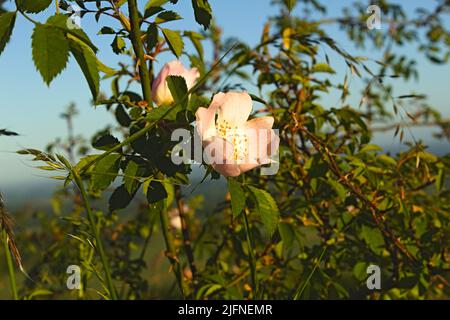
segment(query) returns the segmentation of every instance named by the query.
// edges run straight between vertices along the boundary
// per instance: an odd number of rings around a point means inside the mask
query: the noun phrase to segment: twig
[[[309,137],[315,148],[322,156],[329,166],[334,175],[340,180],[337,181],[348,189],[364,203],[369,209],[375,222],[384,236],[392,240],[402,253],[412,261],[415,261],[415,259],[404,246],[395,236],[384,223],[383,218],[380,214],[376,205],[365,196],[359,188],[359,187],[351,183],[348,179],[348,175],[342,173],[328,147],[313,134],[309,132],[305,127],[301,126],[298,128]]]

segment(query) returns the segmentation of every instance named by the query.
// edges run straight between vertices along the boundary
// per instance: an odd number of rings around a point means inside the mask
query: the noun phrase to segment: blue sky
[[[75,123],[76,133],[82,133],[87,137],[110,122],[113,117],[100,107],[95,110],[90,104],[90,93],[84,78],[76,64],[72,59],[62,74],[47,87],[34,67],[31,57],[31,40],[32,24],[19,16],[11,41],[0,57],[0,127],[18,131],[22,136],[11,138],[0,138],[0,188],[4,189],[10,186],[42,182],[43,173],[31,167],[35,164],[12,152],[24,147],[44,148],[47,143],[66,133],[65,123],[58,117],[69,103],[75,102],[80,113]],[[251,45],[259,41],[263,25],[269,15],[273,15],[276,9],[270,5],[271,0],[210,0],[218,25],[222,27],[226,37],[233,36],[245,41]],[[450,70],[448,65],[443,67],[430,64],[417,54],[415,47],[408,47],[404,49],[407,54],[417,58],[421,80],[404,83],[400,81],[395,89],[398,95],[405,94],[415,91],[427,93],[432,104],[440,109],[445,115],[450,116],[448,100],[448,77]],[[106,36],[95,36],[102,25],[108,24],[107,20],[101,20],[99,26],[90,18],[83,20],[82,25],[100,49],[99,56],[102,61],[113,67],[121,59],[112,53],[109,46],[113,38]],[[180,29],[199,29],[194,20],[190,0],[180,0],[178,5],[174,7],[185,19],[172,25]],[[340,7],[353,1],[345,1],[331,0],[328,8],[329,16],[336,17],[340,15]],[[330,33],[341,45],[351,52],[355,52],[351,45],[340,31],[330,28]],[[424,6],[431,0],[408,0],[408,12],[419,5]],[[377,58],[376,53],[370,51],[357,53]],[[54,7],[37,17],[44,17],[54,13]],[[102,86],[102,91],[109,92],[109,85],[106,81]],[[338,76],[343,78],[345,69],[338,69]],[[302,15],[301,8],[297,8],[294,13]],[[324,102],[336,103],[334,97]],[[146,1],[138,1],[143,8]],[[355,78],[353,82],[360,81]]]

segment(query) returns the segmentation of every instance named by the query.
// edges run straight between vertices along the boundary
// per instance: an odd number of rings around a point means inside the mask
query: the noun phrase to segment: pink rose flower
[[[197,80],[200,76],[200,74],[197,68],[186,69],[180,61],[175,60],[164,65],[157,77],[153,82],[152,91],[153,99],[155,103],[159,106],[164,105],[170,105],[174,101],[166,80],[168,76],[181,76],[185,79],[188,90],[190,90],[195,84]]]
[[[230,92],[228,93],[219,93],[215,95],[209,108],[199,108],[196,113],[196,120],[197,130],[201,138],[207,159],[214,169],[226,177],[235,177],[245,172],[260,166],[271,162],[271,157],[277,152],[279,145],[279,138],[272,128],[275,118],[268,116],[256,118],[247,121],[252,109],[252,100],[249,94],[245,92]]]

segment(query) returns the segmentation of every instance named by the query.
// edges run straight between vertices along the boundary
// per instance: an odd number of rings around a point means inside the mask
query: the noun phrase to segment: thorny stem
[[[128,3],[130,22],[131,26],[130,35],[130,39],[132,43],[134,51],[136,55],[138,63],[142,90],[144,99],[148,104],[150,106],[152,102],[150,75],[148,67],[145,59],[145,55],[141,39],[140,22],[136,0],[129,0]],[[167,214],[164,210],[160,210],[160,217],[162,230],[166,244],[167,251],[167,255],[169,259],[176,276],[179,287],[184,298],[187,295],[188,289],[184,280],[182,269],[179,261],[177,258],[176,248],[174,244],[173,236],[170,232]],[[145,135],[157,122],[154,122],[153,124],[146,127],[137,133],[140,136]],[[195,269],[191,267],[193,274]]]
[[[297,128],[305,133],[311,140],[314,147],[322,156],[329,166],[334,175],[338,178],[340,183],[347,188],[365,204],[369,209],[376,224],[386,238],[391,239],[400,251],[403,254],[412,261],[415,261],[415,259],[402,243],[395,236],[389,229],[389,227],[384,223],[383,216],[380,215],[378,208],[375,203],[369,200],[356,185],[352,184],[348,179],[347,175],[343,174],[336,163],[334,158],[326,145],[304,127],[301,126]]]
[[[89,202],[88,196],[86,191],[82,180],[79,174],[76,170],[72,170],[73,175],[75,184],[77,185],[81,193],[82,198],[86,209],[89,222],[93,233],[95,238],[96,244],[104,270],[108,288],[110,296],[112,300],[117,300],[118,298],[116,290],[114,286],[111,273],[108,259],[105,253],[103,243],[97,226],[96,221]]]

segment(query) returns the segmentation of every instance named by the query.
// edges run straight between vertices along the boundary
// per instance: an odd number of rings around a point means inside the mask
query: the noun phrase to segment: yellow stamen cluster
[[[232,126],[227,120],[222,120],[221,122],[216,124],[216,129],[220,137],[232,143],[234,147],[233,160],[239,162],[245,161],[248,155],[248,137],[244,129],[241,129],[237,126]]]

